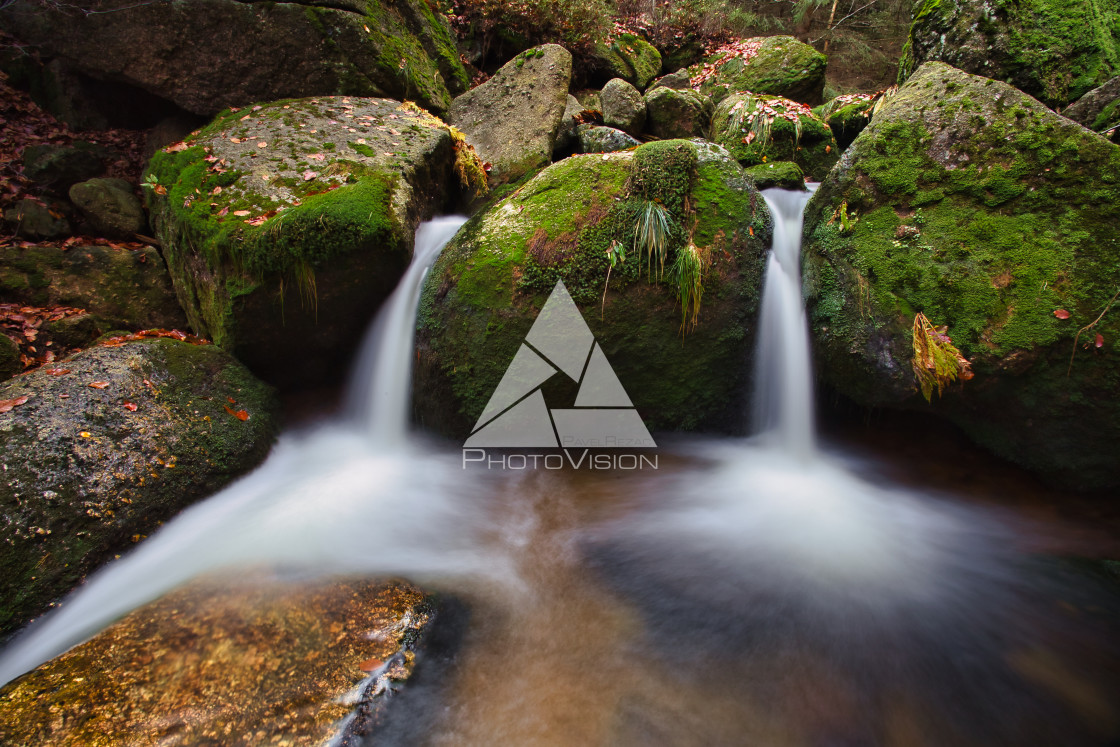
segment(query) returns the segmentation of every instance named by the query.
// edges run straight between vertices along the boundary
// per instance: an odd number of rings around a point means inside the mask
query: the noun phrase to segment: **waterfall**
[[[815,452],[811,361],[808,327],[801,291],[800,255],[803,212],[813,191],[795,191],[780,189],[767,189],[762,193],[773,217],[773,247],[768,256],[763,288],[756,362],[754,405],[755,429],[787,453],[803,459],[809,458]]]
[[[426,222],[417,229],[413,258],[408,269],[367,334],[353,371],[347,398],[347,412],[368,430],[379,447],[389,448],[406,443],[410,412],[410,383],[412,368],[416,315],[421,287],[430,268],[442,249],[467,219],[460,216],[445,216]]]
[[[57,609],[24,632],[0,655],[0,685],[88,638],[130,611],[205,573],[235,573],[252,566],[293,568],[312,573],[352,573],[373,576],[397,575],[435,584],[454,578],[458,584],[473,578],[502,578],[504,584],[518,585],[502,556],[489,549],[483,537],[489,529],[477,508],[486,500],[486,486],[466,486],[454,461],[433,458],[406,438],[413,334],[420,285],[431,262],[464,219],[443,217],[419,227],[414,260],[397,291],[381,310],[349,398],[359,417],[329,423],[307,433],[285,433],[260,468],[185,511],[128,554],[98,571]]]

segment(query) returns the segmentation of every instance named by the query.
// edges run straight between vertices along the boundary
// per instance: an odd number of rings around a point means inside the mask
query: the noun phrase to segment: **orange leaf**
[[[14,408],[27,402],[29,398],[28,394],[17,398],[5,400],[0,400],[0,413],[4,413],[9,411]]]
[[[251,417],[247,411],[243,410],[234,411],[231,407],[227,406],[223,406],[226,412],[233,416],[242,421],[246,421]]]
[[[1058,309],[1053,312],[1055,317],[1062,320],[1068,319],[1070,317],[1070,313],[1064,309]]]
[[[250,210],[238,210],[233,213],[235,216],[242,217],[250,215]]]
[[[363,672],[372,673],[379,669],[383,665],[384,661],[376,658],[370,658],[360,663],[359,667]]]
[[[127,401],[122,404],[126,409],[132,412],[138,411],[137,405],[129,401]]]
[[[45,374],[53,376],[60,376],[65,375],[70,373],[70,369],[51,368],[43,370]]]
[[[108,388],[109,383],[104,381],[96,381],[89,384],[88,385],[89,388],[93,388],[101,390]]]
[[[236,400],[234,398],[230,397],[227,396],[227,399],[230,404],[236,404]]]

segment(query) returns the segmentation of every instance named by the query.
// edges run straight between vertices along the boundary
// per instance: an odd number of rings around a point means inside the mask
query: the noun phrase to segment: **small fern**
[[[921,391],[926,400],[930,402],[935,386],[940,397],[944,388],[958,379],[963,381],[971,379],[973,375],[969,362],[952,343],[944,329],[936,329],[924,314],[920,312],[915,315],[913,327],[913,354],[912,366]]]

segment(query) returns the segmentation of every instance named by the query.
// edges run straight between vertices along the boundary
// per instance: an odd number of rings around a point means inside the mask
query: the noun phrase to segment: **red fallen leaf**
[[[1102,334],[1098,333],[1095,338],[1095,348],[1099,348],[1103,347],[1104,343],[1104,339]]]
[[[226,411],[226,412],[233,416],[242,421],[246,421],[251,417],[247,411],[243,410],[234,411],[229,405],[223,407]]]
[[[230,140],[230,142],[237,144],[241,143],[243,139],[241,138],[232,137],[228,139]]]
[[[264,216],[260,216],[246,221],[247,224],[253,226],[259,226],[266,222],[267,218]]]
[[[96,381],[86,385],[90,388],[93,388],[101,390],[108,388],[109,383],[104,381]]]
[[[0,400],[0,413],[4,413],[10,411],[15,407],[23,404],[27,402],[29,398],[28,394],[17,398],[5,400]]]
[[[241,111],[241,107],[230,107],[229,111],[232,112],[237,112]]]
[[[163,196],[167,196],[167,189],[162,185],[158,184],[153,187],[153,191],[157,194]]]
[[[320,161],[324,161],[326,156],[322,153],[315,153],[307,156],[308,159]]]
[[[1064,320],[1069,318],[1070,314],[1067,310],[1063,309],[1058,309],[1053,312],[1056,318]]]
[[[126,401],[122,404],[128,411],[134,412],[138,409],[136,405],[130,401]]]
[[[227,215],[229,211],[229,207],[227,206],[221,209],[217,214],[219,217]]]
[[[164,150],[165,152],[170,153],[178,152],[186,150],[188,145],[181,141],[177,143],[167,147]]]
[[[367,673],[373,673],[383,666],[384,661],[376,658],[370,658],[360,663],[358,668]]]
[[[45,374],[53,376],[60,376],[65,375],[70,373],[70,369],[51,368],[43,370]]]
[[[250,215],[251,211],[247,210],[239,210],[233,212],[233,215],[240,217],[242,217]]]

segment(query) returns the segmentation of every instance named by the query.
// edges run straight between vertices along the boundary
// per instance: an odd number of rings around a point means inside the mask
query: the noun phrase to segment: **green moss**
[[[712,134],[714,141],[727,148],[740,163],[747,167],[770,161],[791,161],[797,164],[805,174],[816,180],[822,179],[838,158],[839,150],[828,126],[802,107],[785,99],[738,94],[727,98],[717,107],[712,120]],[[797,124],[784,116],[768,117],[770,124],[763,128],[758,125],[758,117],[767,117],[761,110],[765,105],[782,114],[788,112],[797,116]]]

